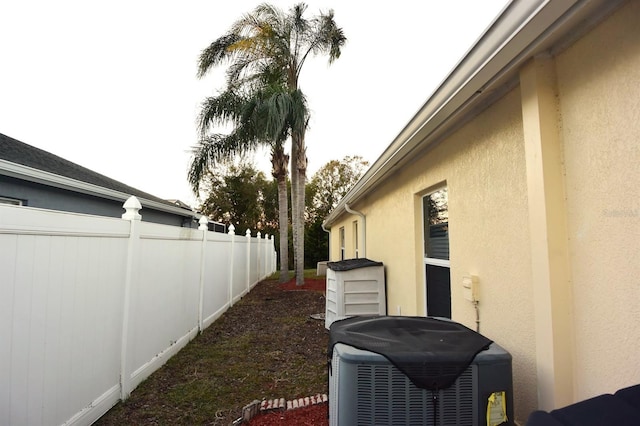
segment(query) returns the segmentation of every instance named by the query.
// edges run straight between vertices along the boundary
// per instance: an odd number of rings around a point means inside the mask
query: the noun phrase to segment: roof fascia
[[[3,175],[40,184],[81,193],[106,199],[123,202],[123,203],[132,195],[121,192],[55,174],[4,160],[0,159],[0,175]],[[136,196],[144,207],[185,217],[192,217],[199,218],[200,215],[182,208],[174,207]]]
[[[470,113],[476,113],[479,105],[488,105],[492,97],[504,92],[501,86],[509,85],[509,80],[517,76],[517,68],[537,53],[547,49],[565,33],[569,22],[574,25],[577,21],[592,27],[597,21],[592,17],[605,9],[612,10],[622,2],[614,0],[514,0],[509,3],[459,62],[426,102],[381,155],[327,217],[322,225],[328,228],[341,216],[346,213],[345,204],[355,204],[400,167],[415,157],[416,150],[425,149],[437,143],[454,128],[468,119]]]

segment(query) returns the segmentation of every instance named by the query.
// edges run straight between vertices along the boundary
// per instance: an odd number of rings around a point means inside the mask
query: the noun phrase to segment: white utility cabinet
[[[353,316],[372,315],[386,315],[386,298],[384,268],[383,264],[364,258],[359,259],[351,259],[335,262],[328,262],[326,274],[326,299],[325,326],[328,330],[332,322]]]

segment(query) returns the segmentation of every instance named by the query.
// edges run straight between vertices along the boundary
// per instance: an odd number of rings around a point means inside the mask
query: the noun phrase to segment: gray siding
[[[21,180],[5,176],[0,176],[0,197],[18,199],[23,201],[23,205],[32,207],[120,218],[124,211],[123,206],[124,200],[111,200],[31,182]],[[143,221],[175,226],[197,227],[197,223],[192,223],[192,218],[151,209],[143,208],[140,213]]]

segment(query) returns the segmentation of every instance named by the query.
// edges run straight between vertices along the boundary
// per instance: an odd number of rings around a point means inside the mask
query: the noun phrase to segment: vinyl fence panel
[[[166,356],[163,352],[177,344],[181,347],[194,337],[198,326],[199,285],[201,238],[202,231],[141,222],[140,244],[137,262],[139,269],[133,273],[135,277],[131,291],[131,306],[130,317],[133,325],[128,346],[131,350],[131,378],[133,387],[143,380],[160,365],[166,362]]]
[[[198,329],[211,323],[248,291],[249,286],[275,271],[273,240],[266,244],[258,239],[155,224],[139,221],[135,198],[126,220],[36,209],[20,206],[0,205],[0,374],[0,425],[89,425],[129,393],[133,388],[197,335]],[[255,244],[261,244],[261,254],[253,253]],[[267,268],[255,269],[258,264],[272,265]]]
[[[233,258],[232,281],[232,303],[236,303],[247,291],[248,285],[247,262],[248,262],[247,253],[248,244],[246,238],[241,236],[234,236],[234,249],[232,254]]]
[[[231,299],[229,284],[231,277],[230,263],[231,264],[232,237],[226,234],[216,233],[208,233],[206,244],[206,250],[205,265],[203,281],[203,318],[205,327],[209,325],[223,313],[228,307]],[[219,284],[224,282],[226,285]]]
[[[34,211],[16,209],[3,209],[0,217],[2,225],[0,233],[0,269],[4,275],[0,287],[1,313],[0,338],[2,342],[0,356],[0,424],[17,425],[63,424],[101,395],[118,384],[120,334],[123,260],[127,224],[117,220],[98,218],[95,224],[105,232],[96,233],[94,225],[89,226],[84,217],[47,211]],[[77,230],[67,225],[70,218],[79,222]]]

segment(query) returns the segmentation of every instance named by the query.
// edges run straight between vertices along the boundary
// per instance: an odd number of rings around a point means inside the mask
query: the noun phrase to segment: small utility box
[[[386,298],[384,268],[382,263],[363,258],[359,258],[327,263],[326,282],[326,301],[325,326],[327,330],[334,321],[353,316],[370,315],[386,315]]]
[[[316,275],[319,276],[326,276],[327,266],[328,261],[319,261],[321,262],[317,262],[317,270]]]

